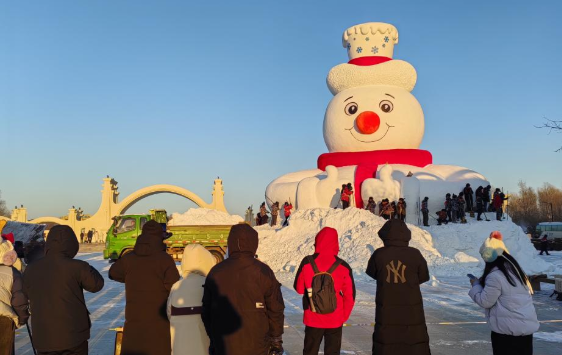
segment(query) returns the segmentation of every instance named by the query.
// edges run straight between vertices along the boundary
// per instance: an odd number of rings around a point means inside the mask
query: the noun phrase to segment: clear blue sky
[[[3,146],[0,188],[8,206],[25,204],[31,217],[65,214],[73,204],[92,214],[99,205],[102,178],[108,174],[118,180],[122,197],[146,185],[168,183],[188,188],[209,201],[213,178],[223,177],[228,210],[241,214],[249,204],[259,205],[268,182],[285,173],[315,167],[317,155],[326,152],[322,134],[323,113],[331,97],[324,80],[330,68],[348,59],[340,41],[343,31],[351,25],[372,21],[393,23],[401,34],[394,58],[408,60],[418,70],[418,82],[414,92],[426,114],[426,134],[421,148],[432,151],[435,163],[464,165],[485,175],[497,186],[513,191],[520,178],[535,187],[547,181],[562,188],[562,153],[552,152],[562,144],[562,136],[533,128],[547,118],[562,119],[562,4],[558,1],[390,1],[300,1],[210,2],[206,5],[183,1],[47,1],[37,2],[3,1],[0,6],[0,130]],[[162,195],[141,201],[132,211],[143,212],[152,206],[180,212],[194,205],[178,197]]]

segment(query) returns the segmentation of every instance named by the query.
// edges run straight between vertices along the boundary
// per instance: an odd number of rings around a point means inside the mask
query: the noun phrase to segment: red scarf
[[[326,153],[319,156],[317,164],[318,168],[325,171],[325,168],[330,165],[338,167],[357,165],[354,184],[355,188],[355,193],[356,207],[363,208],[363,200],[361,194],[361,185],[363,181],[369,178],[375,178],[379,164],[399,164],[410,165],[418,167],[424,167],[432,163],[432,156],[430,152],[424,150],[414,149],[392,149],[390,150],[354,152],[348,152]]]

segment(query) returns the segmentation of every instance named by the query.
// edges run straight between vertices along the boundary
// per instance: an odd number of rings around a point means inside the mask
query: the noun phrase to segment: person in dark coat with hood
[[[279,355],[283,354],[282,339],[284,320],[284,303],[279,283],[270,267],[255,258],[258,245],[258,234],[253,228],[246,224],[240,224],[232,227],[228,239],[228,258],[213,267],[207,277],[204,287],[202,319],[211,344],[209,354],[214,355],[265,355],[272,354]]]
[[[39,354],[87,354],[91,323],[83,294],[84,290],[95,293],[101,290],[104,285],[104,280],[100,273],[86,262],[73,259],[79,251],[79,245],[78,240],[74,232],[69,226],[59,225],[51,228],[45,247],[45,256],[28,265],[24,274],[24,291],[28,296],[30,302],[31,322],[33,333],[33,343]]]
[[[373,355],[430,355],[429,341],[424,312],[420,285],[430,279],[427,263],[419,250],[408,246],[412,234],[404,222],[399,220],[389,220],[378,232],[379,236],[383,241],[384,247],[375,250],[368,263],[366,273],[377,281],[375,328],[373,336]]]
[[[158,355],[171,353],[171,345],[170,324],[166,312],[167,302],[172,285],[178,281],[180,277],[173,258],[165,252],[163,227],[154,220],[147,222],[142,229],[142,233],[138,238],[133,251],[116,261],[109,270],[109,278],[118,282],[125,283],[126,297],[125,319],[121,355]]]

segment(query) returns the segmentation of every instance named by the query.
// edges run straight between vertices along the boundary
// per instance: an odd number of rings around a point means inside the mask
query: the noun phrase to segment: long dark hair
[[[516,260],[511,255],[504,251],[503,256],[498,256],[496,260],[492,262],[486,262],[484,272],[480,280],[482,286],[485,287],[485,279],[494,268],[498,268],[504,275],[510,284],[514,287],[516,287],[516,283],[513,276],[524,286],[526,286],[528,282],[528,278]]]

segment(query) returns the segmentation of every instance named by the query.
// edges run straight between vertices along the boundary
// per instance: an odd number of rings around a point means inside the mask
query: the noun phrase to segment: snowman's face
[[[325,142],[330,152],[350,152],[395,149],[418,149],[424,135],[424,115],[421,107],[415,97],[406,90],[399,87],[374,85],[354,88],[342,91],[335,96],[327,107],[324,120],[324,136]]]

